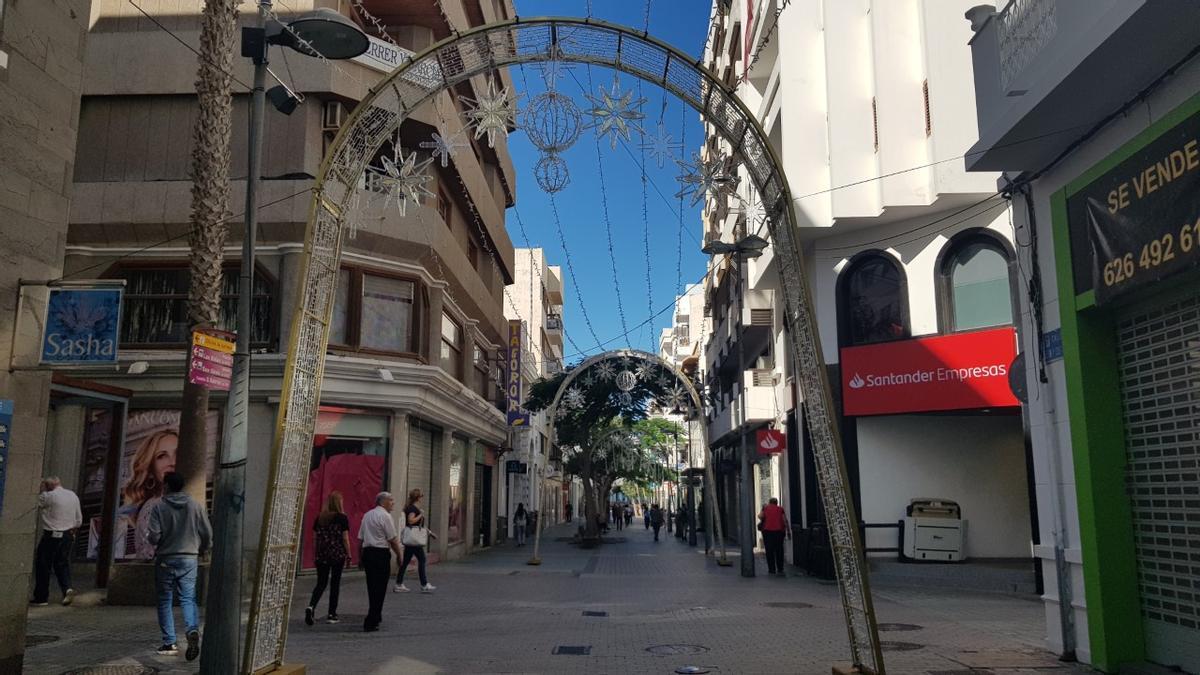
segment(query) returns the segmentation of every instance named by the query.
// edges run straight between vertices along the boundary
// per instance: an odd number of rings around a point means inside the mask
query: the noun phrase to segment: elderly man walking
[[[391,552],[395,552],[398,559],[402,556],[395,523],[391,515],[396,501],[389,492],[380,492],[375,499],[376,507],[364,515],[360,525],[359,538],[362,542],[361,563],[365,573],[369,603],[369,609],[364,621],[364,632],[377,631],[382,620],[382,608],[391,574],[390,570]]]
[[[189,662],[198,656],[200,647],[199,616],[196,599],[196,587],[199,559],[211,546],[212,530],[203,505],[199,504],[184,491],[184,478],[177,473],[169,472],[163,477],[167,493],[151,512],[147,538],[155,548],[155,580],[158,599],[158,620],[162,636],[162,644],[156,652],[161,655],[178,655],[173,612],[173,597],[178,594],[185,624],[187,643],[186,658]]]
[[[70,555],[74,541],[73,533],[82,523],[80,501],[75,493],[63,487],[57,475],[43,479],[38,500],[39,515],[43,534],[36,551],[34,596],[31,605],[44,606],[48,605],[50,576],[53,571],[63,595],[61,605],[70,605],[75,592],[71,587],[70,566]]]

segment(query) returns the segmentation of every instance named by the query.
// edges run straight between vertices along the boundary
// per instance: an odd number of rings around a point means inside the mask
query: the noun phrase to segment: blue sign
[[[40,361],[45,364],[117,363],[118,351],[122,290],[118,288],[50,288]]]
[[[0,399],[0,513],[4,512],[3,508],[9,453],[9,449],[11,434],[11,426],[14,409],[13,400]]]
[[[1041,338],[1042,342],[1042,355],[1046,363],[1051,363],[1063,359],[1063,348],[1060,328],[1042,334]]]

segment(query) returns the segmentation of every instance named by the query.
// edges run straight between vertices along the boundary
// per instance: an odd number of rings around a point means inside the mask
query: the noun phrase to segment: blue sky
[[[541,155],[521,129],[510,136],[509,145],[517,172],[517,204],[508,213],[508,227],[514,246],[544,247],[549,263],[563,266],[567,363],[581,360],[580,352],[598,353],[597,341],[606,342],[604,350],[630,346],[657,352],[658,333],[671,322],[672,310],[662,311],[648,324],[651,313],[668,308],[683,286],[703,277],[706,257],[699,251],[700,209],[683,204],[681,233],[676,164],[667,163],[661,170],[650,156],[645,159],[647,181],[643,200],[641,136],[612,149],[607,138],[598,144],[592,131],[585,131],[564,155],[571,180],[567,188],[551,197],[538,187],[532,170]],[[650,34],[696,56],[704,44],[710,4],[704,0],[657,0],[650,3]],[[645,129],[655,134],[659,120],[675,142],[686,143],[678,157],[697,151],[703,140],[698,114],[652,84],[641,83]],[[581,111],[591,106],[582,94],[613,86],[614,72],[603,67],[576,65],[558,81],[557,91],[569,94]],[[641,0],[595,0],[590,4],[595,18],[642,29],[646,4]],[[514,0],[520,17],[588,15],[586,0]],[[528,66],[512,71],[523,106],[547,87],[540,68]],[[638,90],[639,80],[622,75],[618,80],[621,91]],[[647,230],[650,255],[645,254]]]

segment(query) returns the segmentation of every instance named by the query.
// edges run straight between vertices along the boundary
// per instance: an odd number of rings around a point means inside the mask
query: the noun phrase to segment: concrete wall
[[[25,624],[35,542],[36,497],[43,466],[50,374],[44,371],[10,371],[12,365],[30,365],[39,338],[36,319],[45,307],[45,291],[34,288],[25,297],[26,312],[17,317],[18,279],[47,280],[60,276],[66,233],[78,123],[82,68],[90,0],[42,0],[35,2],[6,2],[0,13],[0,64],[0,108],[0,231],[6,244],[0,247],[0,363],[0,396],[13,398],[15,408],[6,483],[0,514],[0,673],[20,672],[24,650]],[[12,343],[14,321],[18,328],[16,345]]]

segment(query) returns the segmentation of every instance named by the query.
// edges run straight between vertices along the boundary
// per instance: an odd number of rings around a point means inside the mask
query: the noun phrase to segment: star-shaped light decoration
[[[685,408],[690,401],[690,395],[681,387],[677,386],[672,389],[664,393],[659,399],[660,404],[668,411]]]
[[[595,376],[593,373],[589,373],[583,377],[583,385],[587,388],[591,388],[595,385],[597,381]]]
[[[620,364],[623,369],[627,370],[632,368],[633,359],[627,354],[620,357]]]
[[[476,140],[487,134],[489,148],[494,146],[496,134],[501,133],[506,139],[510,128],[515,128],[517,112],[516,98],[506,86],[497,92],[494,82],[489,80],[487,92],[476,99],[462,98],[472,108],[465,113],[469,119],[469,124],[474,126],[474,136]]]
[[[430,141],[420,142],[419,147],[431,150],[433,157],[439,159],[441,168],[447,168],[450,161],[457,150],[463,149],[468,146],[463,139],[461,133],[456,133],[449,137],[444,137],[439,132],[434,132]]]
[[[401,151],[398,146],[392,158],[382,157],[383,170],[367,168],[377,189],[385,194],[385,203],[395,200],[400,216],[406,216],[407,205],[411,202],[420,204],[423,197],[436,197],[425,185],[433,178],[425,170],[433,162],[432,158],[417,162],[417,152],[410,153],[407,157],[401,157]]]
[[[642,363],[637,366],[635,373],[639,380],[643,382],[650,382],[654,377],[656,370],[655,365],[648,363]]]
[[[746,231],[752,233],[756,232],[767,219],[767,212],[758,192],[756,189],[750,188],[748,196],[744,197],[737,195],[741,211],[745,218],[745,223]]]
[[[615,365],[610,361],[603,361],[596,365],[596,374],[601,382],[610,382],[615,376],[617,371]]]
[[[557,410],[555,415],[558,420],[564,419],[569,413],[569,409],[561,405]]]
[[[639,146],[648,153],[660,169],[664,168],[668,159],[673,160],[676,153],[684,148],[682,142],[675,141],[667,131],[663,119],[657,122],[655,135],[646,136],[646,141]]]
[[[586,397],[583,391],[577,387],[572,386],[564,393],[561,404],[570,409],[580,409],[586,404]]]
[[[676,177],[682,188],[675,196],[677,199],[691,195],[690,206],[695,206],[710,193],[717,199],[726,197],[735,190],[738,182],[737,176],[726,170],[726,159],[724,155],[719,154],[707,159],[702,159],[698,153],[694,153],[692,158],[689,162],[676,161],[683,173]]]
[[[667,374],[663,373],[658,378],[656,382],[658,388],[665,390],[672,386],[672,379]]]
[[[541,62],[535,66],[540,70],[548,90],[556,89],[558,79],[564,75],[573,68],[575,64],[568,63],[564,60],[563,50],[560,42],[549,46],[546,51],[549,59]]]
[[[638,122],[646,117],[639,109],[647,100],[643,97],[634,98],[635,94],[633,90],[621,91],[619,80],[615,75],[611,91],[606,90],[601,85],[598,97],[586,96],[593,107],[585,111],[593,119],[587,128],[594,128],[599,138],[609,137],[611,148],[615,149],[619,137],[630,142],[632,132],[643,133]]]

